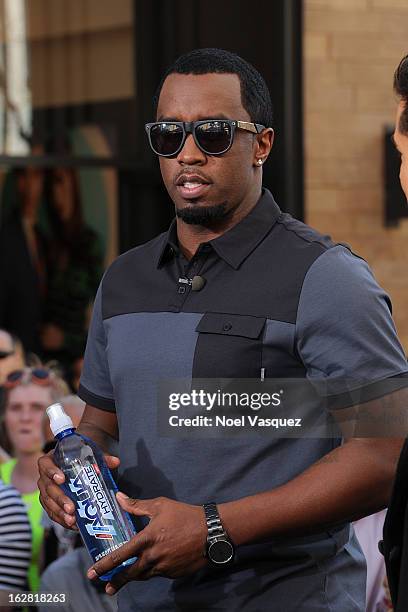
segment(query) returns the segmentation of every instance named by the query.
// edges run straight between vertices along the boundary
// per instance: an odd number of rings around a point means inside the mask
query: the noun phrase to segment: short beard
[[[189,206],[185,208],[179,209],[176,208],[176,216],[186,223],[192,225],[200,225],[205,227],[209,227],[226,218],[230,212],[226,207],[226,203],[222,203],[211,206],[201,207]]]

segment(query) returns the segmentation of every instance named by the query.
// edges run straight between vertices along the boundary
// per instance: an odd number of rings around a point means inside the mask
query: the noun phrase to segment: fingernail
[[[106,593],[109,595],[114,595],[116,593],[116,589],[110,585],[109,584],[106,588]]]
[[[115,495],[122,497],[124,499],[129,499],[129,495],[128,497],[125,493],[121,492],[117,492],[117,494]]]
[[[58,473],[54,473],[52,477],[55,482],[57,479],[60,480],[62,479],[62,475]]]
[[[73,519],[72,515],[66,514],[64,514],[64,519],[67,525],[68,524],[70,526],[72,525]]]
[[[72,506],[68,503],[64,503],[64,509],[68,514],[71,513],[72,513]]]
[[[97,577],[97,574],[94,569],[90,569],[87,573],[88,578],[93,579]]]

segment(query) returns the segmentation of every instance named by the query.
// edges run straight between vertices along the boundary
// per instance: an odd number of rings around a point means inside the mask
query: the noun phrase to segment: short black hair
[[[235,53],[216,48],[204,48],[193,50],[182,55],[168,68],[160,82],[153,99],[154,112],[156,116],[160,93],[166,78],[172,73],[197,75],[215,73],[236,74],[240,79],[242,105],[248,113],[252,122],[261,124],[267,127],[271,127],[273,123],[273,110],[270,93],[267,84],[261,75],[252,65]]]
[[[397,94],[404,103],[405,107],[401,115],[398,128],[401,133],[408,135],[408,55],[405,55],[400,62],[394,74],[394,89]]]

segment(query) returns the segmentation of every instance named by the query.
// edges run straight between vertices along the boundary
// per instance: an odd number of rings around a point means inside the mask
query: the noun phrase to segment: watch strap
[[[205,514],[208,532],[208,538],[217,537],[215,536],[227,535],[222,525],[221,521],[216,504],[213,502],[203,504],[203,507]]]

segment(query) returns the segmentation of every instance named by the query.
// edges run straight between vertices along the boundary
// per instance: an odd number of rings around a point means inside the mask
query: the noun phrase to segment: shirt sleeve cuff
[[[78,391],[78,396],[84,401],[90,405],[103,410],[111,412],[116,412],[115,400],[103,397],[93,393],[86,388],[80,383]]]
[[[359,405],[374,400],[379,399],[408,386],[408,371],[386,377],[376,381],[360,385],[354,388],[341,393],[326,396],[329,410],[337,410]]]

